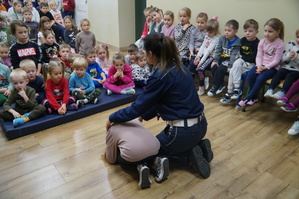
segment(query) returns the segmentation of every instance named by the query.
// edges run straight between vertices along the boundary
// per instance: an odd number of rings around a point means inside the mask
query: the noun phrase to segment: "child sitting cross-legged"
[[[44,106],[38,105],[35,99],[35,92],[33,88],[27,86],[28,82],[27,75],[25,71],[19,68],[12,71],[10,75],[10,78],[14,88],[9,96],[7,100],[3,105],[3,110],[0,111],[0,118],[7,120],[13,120],[13,125],[16,127],[21,125],[28,121],[33,120],[41,116],[46,110]],[[15,104],[14,108],[10,107],[14,102]]]
[[[87,103],[91,102],[95,104],[98,102],[98,97],[101,93],[101,89],[95,89],[95,86],[90,75],[91,74],[86,73],[86,72],[88,65],[87,61],[83,58],[79,57],[74,60],[73,64],[74,74],[70,77],[69,84],[69,88],[71,92],[71,95],[76,97],[77,101],[77,105],[81,107],[85,105]]]

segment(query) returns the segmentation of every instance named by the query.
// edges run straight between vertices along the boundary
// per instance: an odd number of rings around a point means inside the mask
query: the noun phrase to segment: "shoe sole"
[[[282,110],[286,112],[297,112],[297,109],[291,110],[286,109],[283,107],[281,107]]]
[[[202,152],[199,146],[197,145],[191,149],[191,155],[189,155],[189,158],[194,168],[202,177],[206,179],[207,178],[210,176],[210,172],[211,172],[209,163],[207,161],[203,156]]]
[[[161,168],[161,172],[162,178],[160,179],[156,177],[155,176],[155,181],[157,182],[161,182],[165,180],[166,180],[169,175],[169,160],[166,158],[162,158]]]
[[[277,104],[281,106],[284,106],[288,104],[286,103],[284,103],[280,101],[277,101]]]
[[[150,174],[150,171],[148,167],[144,167],[140,169],[139,174],[139,179],[140,177],[138,185],[140,189],[150,188],[149,187],[151,186],[151,182],[149,178]]]
[[[204,157],[209,163],[213,160],[214,154],[213,156],[213,152],[211,148],[211,144],[209,140],[208,139],[204,139],[200,141],[199,145],[202,151]]]

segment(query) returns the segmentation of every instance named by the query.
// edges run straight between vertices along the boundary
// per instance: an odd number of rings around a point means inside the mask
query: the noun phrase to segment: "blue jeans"
[[[202,114],[203,115],[199,117],[199,122],[196,124],[190,127],[172,127],[168,124],[165,128],[161,133],[156,136],[157,138],[160,142],[160,149],[158,154],[170,157],[174,156],[175,158],[178,155],[188,151],[191,149],[200,142],[201,139],[205,136],[207,129],[207,122],[205,116]]]
[[[247,95],[245,99],[249,100],[258,98],[257,97],[257,94],[267,80],[271,78],[276,74],[277,70],[278,69],[272,68],[271,69],[265,71],[260,74],[257,74],[256,72],[257,68],[256,66],[251,69],[250,70],[247,77],[248,79],[248,84],[250,91],[248,95]]]

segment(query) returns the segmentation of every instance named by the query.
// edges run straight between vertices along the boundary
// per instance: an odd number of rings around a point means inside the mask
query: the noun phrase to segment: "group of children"
[[[10,24],[9,28],[12,35],[16,41],[10,45],[6,42],[0,42],[0,54],[2,63],[0,65],[1,86],[0,89],[0,105],[3,105],[3,110],[0,111],[0,118],[7,120],[13,120],[13,125],[16,127],[40,116],[46,112],[50,113],[55,112],[59,114],[65,114],[70,110],[76,110],[88,103],[98,103],[98,97],[101,93],[100,87],[106,88],[108,96],[113,93],[122,94],[135,94],[135,79],[137,85],[141,87],[145,87],[149,72],[146,60],[145,53],[141,51],[133,55],[132,63],[127,64],[124,55],[118,52],[112,57],[112,64],[109,60],[109,50],[107,45],[103,44],[96,45],[96,40],[94,35],[90,30],[90,23],[88,19],[82,19],[80,23],[81,28],[81,32],[72,31],[69,29],[76,29],[71,17],[67,15],[64,19],[65,29],[64,41],[60,44],[57,41],[55,33],[51,28],[53,25],[51,20],[47,17],[42,16],[40,20],[40,26],[37,39],[33,40],[30,36],[32,29],[27,23],[20,20],[13,20]],[[28,8],[23,8],[23,14],[25,21],[28,14],[31,22],[31,13]],[[44,7],[44,3],[40,3],[40,10],[47,10],[48,6]],[[52,0],[49,5],[56,5]]]
[[[265,93],[265,97],[272,97],[280,100],[277,103],[283,105],[282,110],[289,112],[297,111],[298,105],[296,101],[289,103],[290,98],[298,91],[292,89],[290,90],[291,96],[286,96],[294,82],[299,79],[299,60],[298,56],[299,50],[299,30],[296,31],[296,41],[290,41],[284,48],[284,26],[283,22],[276,18],[272,18],[267,21],[264,26],[264,38],[260,40],[256,37],[259,31],[259,25],[257,21],[253,19],[246,20],[243,26],[244,31],[244,35],[241,39],[237,35],[239,27],[239,23],[234,19],[227,21],[224,27],[224,34],[220,37],[219,30],[219,24],[216,16],[208,21],[208,15],[202,12],[196,15],[196,27],[190,23],[191,14],[191,10],[186,7],[182,8],[179,12],[179,24],[174,25],[174,17],[173,12],[167,10],[163,16],[162,10],[155,7],[149,7],[144,10],[144,14],[146,18],[141,38],[135,44],[142,49],[142,39],[148,34],[152,32],[159,32],[174,39],[179,51],[182,63],[188,66],[191,71],[199,80],[198,94],[203,95],[207,89],[207,95],[211,97],[222,93],[225,88],[224,81],[225,76],[228,76],[227,92],[220,101],[225,104],[239,98],[242,94],[241,88],[240,90],[242,74],[247,73],[248,84],[250,91],[243,100],[238,103],[236,107],[243,107],[247,105],[253,105],[258,101],[257,94],[267,80],[272,78],[272,81],[267,92]],[[210,70],[213,77],[213,85],[209,90],[209,77],[205,76],[205,70]],[[276,87],[282,80],[285,80],[282,89],[275,93],[272,93]],[[289,134],[295,134],[299,133],[299,121],[293,125],[292,129],[297,128]],[[157,28],[157,24],[162,24],[164,23],[161,29]],[[164,21],[160,20],[163,17]]]

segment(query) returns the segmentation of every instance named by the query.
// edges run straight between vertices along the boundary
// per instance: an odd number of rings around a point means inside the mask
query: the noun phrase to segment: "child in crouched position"
[[[110,67],[107,80],[104,84],[104,86],[107,90],[107,95],[111,95],[112,93],[123,94],[135,94],[135,90],[134,89],[135,85],[132,79],[132,71],[129,65],[125,64],[125,58],[123,54],[118,52],[113,56],[113,66]]]
[[[84,58],[80,57],[74,60],[73,64],[73,68],[75,73],[70,77],[69,84],[69,88],[71,92],[71,95],[76,97],[77,101],[77,105],[82,106],[83,106],[87,103],[91,102],[95,104],[98,102],[98,97],[101,93],[101,89],[95,89],[95,86],[90,75],[91,74],[86,73],[86,72],[88,65],[87,61]]]
[[[62,62],[57,58],[53,58],[49,63],[49,73],[50,79],[47,80],[47,75],[45,74],[44,80],[46,83],[46,98],[43,102],[43,104],[47,109],[48,113],[53,113],[51,112],[56,111],[61,115],[65,114],[70,110],[77,110],[79,106],[75,103],[76,101],[75,97],[71,96],[70,95],[70,91],[68,87],[68,82],[66,78],[64,78],[64,66]]]
[[[12,71],[10,75],[10,78],[14,88],[9,96],[7,100],[3,105],[3,110],[0,111],[0,118],[7,120],[13,120],[14,127],[20,126],[26,122],[33,120],[41,116],[46,110],[44,106],[38,105],[35,99],[35,90],[27,85],[29,81],[27,78],[27,75],[25,71],[19,68]],[[14,108],[11,107],[12,103],[16,103],[15,104]]]

